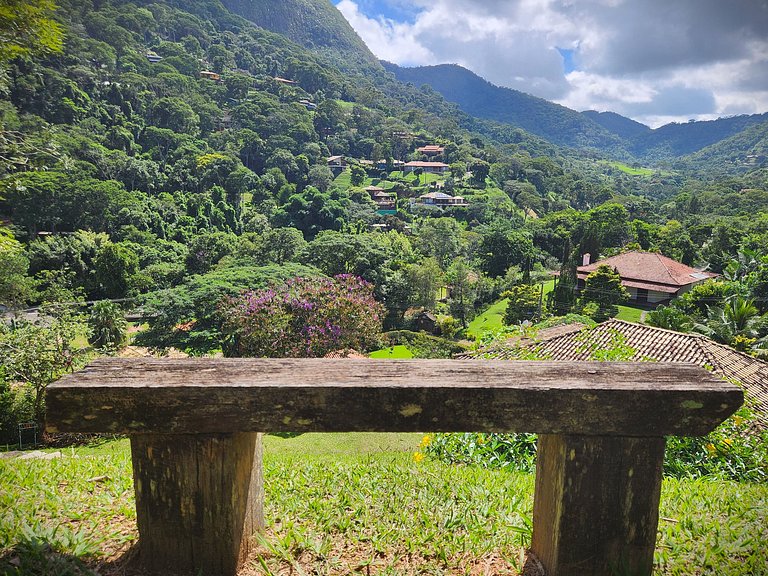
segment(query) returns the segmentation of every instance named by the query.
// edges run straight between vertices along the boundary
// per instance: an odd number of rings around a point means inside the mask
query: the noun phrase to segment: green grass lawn
[[[488,307],[485,311],[474,318],[467,328],[467,334],[471,337],[478,337],[485,333],[501,329],[503,326],[503,317],[508,303],[508,299],[501,299]],[[544,298],[554,288],[554,280],[550,280],[544,283]]]
[[[344,189],[347,189],[351,187],[351,172],[349,168],[347,168],[340,173],[334,180],[333,183],[338,186]]]
[[[618,306],[619,312],[616,317],[618,319],[637,323],[641,322],[641,319],[645,310],[637,308],[626,306]]]
[[[259,538],[259,549],[248,561],[244,574],[518,574],[529,546],[534,476],[469,466],[455,466],[428,459],[419,462],[413,457],[422,435],[353,433],[265,436],[266,531]],[[62,449],[63,456],[51,461],[0,459],[0,574],[21,575],[117,576],[136,541],[135,512],[128,441],[118,440],[88,448]],[[655,575],[768,576],[766,514],[768,507],[768,486],[706,480],[666,480],[663,485]]]
[[[616,168],[622,172],[630,175],[643,176],[652,176],[656,172],[652,169],[640,167],[633,167],[617,161],[607,163],[612,167]]]
[[[372,352],[368,355],[372,358],[383,359],[381,358],[402,359],[414,358],[413,354],[407,346],[403,345],[397,345]]]
[[[509,300],[505,298],[498,301],[490,305],[485,311],[474,318],[467,327],[467,334],[471,337],[476,337],[480,336],[484,333],[501,329],[503,326],[503,317]]]

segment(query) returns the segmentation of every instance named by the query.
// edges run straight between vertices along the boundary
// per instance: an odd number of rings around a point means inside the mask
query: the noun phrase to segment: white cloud
[[[357,4],[351,0],[342,0],[336,6],[356,31],[378,58],[403,65],[424,65],[433,63],[438,57],[416,39],[412,26],[406,23],[399,23],[382,17],[370,18],[360,12]]]
[[[576,109],[611,110],[655,125],[664,120],[708,119],[720,115],[768,111],[768,3],[751,0],[643,0],[452,0],[416,0],[412,6],[415,13],[408,23],[363,14],[355,0],[341,0],[337,6],[377,56],[401,65],[457,63],[472,70],[489,81],[553,100]],[[566,74],[558,48],[572,49],[576,70]],[[402,0],[378,0],[393,5]],[[371,11],[371,0],[365,6]]]

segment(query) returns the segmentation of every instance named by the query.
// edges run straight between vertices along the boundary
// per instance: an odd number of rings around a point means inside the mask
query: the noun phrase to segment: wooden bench
[[[550,575],[651,574],[658,519],[665,435],[706,435],[743,403],[742,390],[693,365],[652,363],[578,363],[433,360],[229,359],[101,359],[51,385],[47,392],[48,432],[128,433],[131,443],[139,536],[139,556],[146,569],[161,575],[173,570],[190,574],[233,575],[250,551],[254,532],[263,526],[263,494],[261,432],[423,431],[532,432],[539,434],[531,551]]]

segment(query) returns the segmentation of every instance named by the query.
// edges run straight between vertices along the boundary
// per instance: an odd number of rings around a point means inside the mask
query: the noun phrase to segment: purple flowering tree
[[[383,307],[373,299],[373,286],[358,277],[350,275],[340,275],[333,278],[293,278],[278,288],[247,292],[238,297],[226,299],[221,307],[225,320],[223,325],[224,355],[236,357],[322,357],[330,352],[342,349],[366,350],[376,346],[381,335]]]

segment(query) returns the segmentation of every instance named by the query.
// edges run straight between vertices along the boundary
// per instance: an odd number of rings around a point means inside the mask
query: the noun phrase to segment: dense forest
[[[61,0],[57,7],[44,3],[62,34],[61,46],[0,53],[0,304],[10,319],[13,311],[53,302],[114,301],[148,323],[135,342],[200,355],[226,349],[221,300],[300,277],[321,279],[346,273],[369,282],[386,330],[413,329],[421,312],[433,313],[443,335],[460,338],[472,316],[515,286],[560,272],[563,279],[549,307],[560,314],[578,305],[567,281],[585,251],[595,259],[632,249],[656,251],[687,264],[724,274],[727,280],[692,304],[706,321],[707,304],[722,311],[731,297],[751,306],[745,348],[757,347],[768,331],[762,316],[768,308],[768,171],[765,153],[766,124],[746,123],[746,128],[707,147],[679,142],[658,163],[642,162],[625,147],[616,156],[594,146],[593,135],[618,144],[623,138],[585,115],[577,116],[595,132],[583,135],[587,148],[544,137],[530,126],[471,117],[429,86],[401,83],[352,38],[347,30],[333,35],[334,21],[322,18],[335,8],[323,2],[295,2],[292,10],[250,13],[261,26],[229,11],[244,3],[209,1]],[[576,118],[565,108],[550,123]],[[299,26],[308,17],[319,23],[314,29]],[[554,105],[536,113],[551,116]]]

